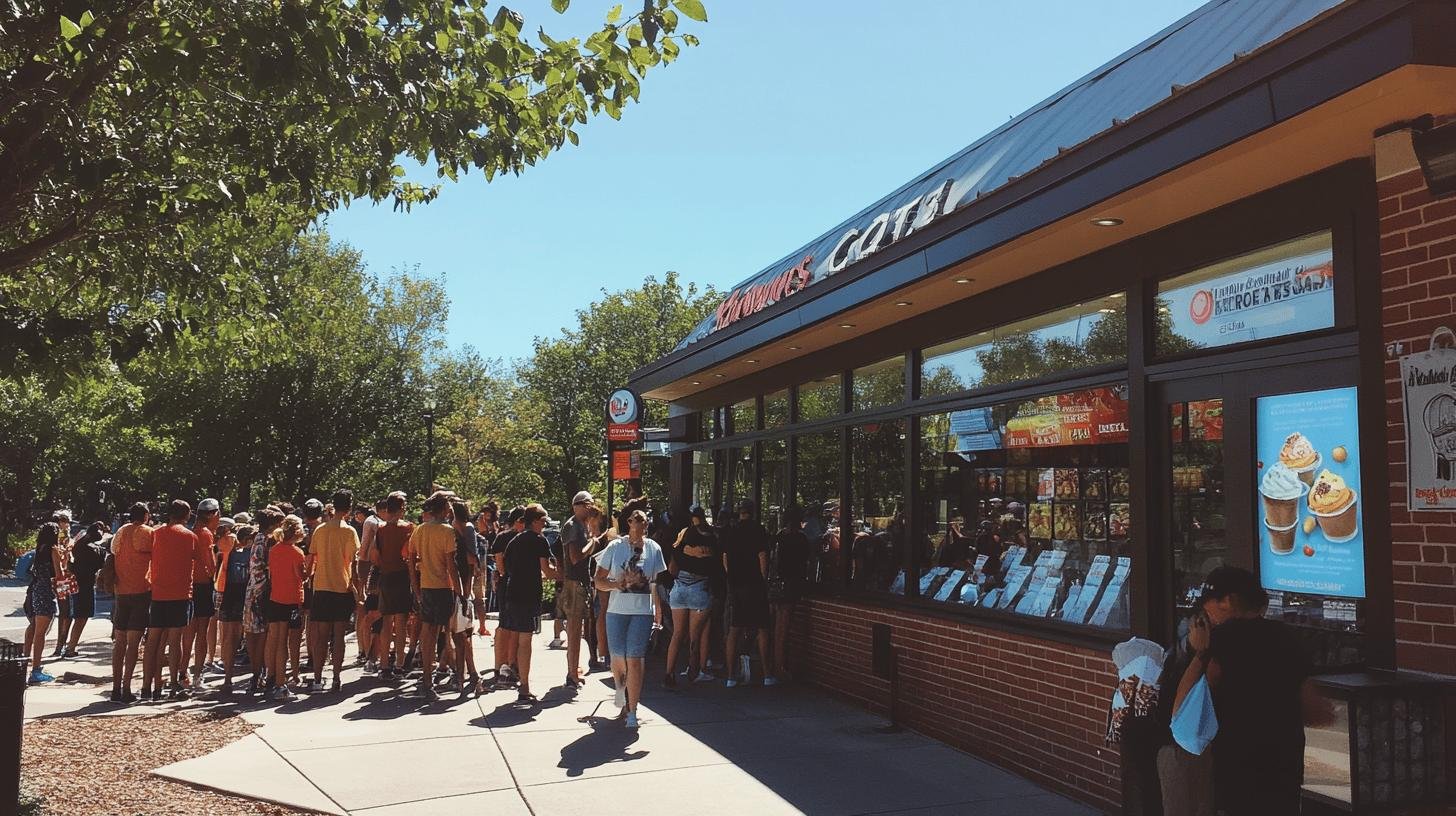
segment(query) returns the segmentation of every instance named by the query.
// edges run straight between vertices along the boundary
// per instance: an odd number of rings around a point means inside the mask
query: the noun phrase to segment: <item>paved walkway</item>
[[[539,706],[517,707],[513,691],[432,702],[349,669],[341,693],[304,696],[284,705],[209,695],[184,703],[118,708],[100,698],[106,687],[58,685],[32,688],[27,694],[27,717],[137,714],[184,708],[234,711],[260,727],[248,737],[207,756],[156,769],[159,775],[252,797],[330,813],[393,816],[450,812],[487,812],[504,816],[679,812],[693,816],[721,814],[946,814],[1076,816],[1096,813],[1016,776],[912,732],[880,733],[882,721],[802,686],[727,689],[711,683],[671,692],[650,681],[642,705],[642,728],[633,733],[616,722],[608,674],[597,672],[577,694],[559,687],[564,674],[564,651],[547,650],[545,636],[538,638],[534,664]],[[50,671],[104,676],[109,624],[96,622],[78,661],[58,661]],[[488,665],[489,649],[477,638],[477,664]]]

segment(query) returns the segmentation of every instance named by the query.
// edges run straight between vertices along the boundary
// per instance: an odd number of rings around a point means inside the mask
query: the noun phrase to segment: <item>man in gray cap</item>
[[[572,517],[561,526],[560,535],[562,580],[556,598],[557,617],[565,619],[567,662],[566,684],[575,689],[581,685],[579,661],[590,579],[589,567],[592,550],[586,520],[588,513],[594,506],[593,496],[584,490],[577,493],[572,499]]]
[[[190,681],[194,691],[201,688],[204,667],[215,630],[214,623],[215,610],[214,583],[216,576],[216,559],[215,538],[220,522],[220,505],[216,499],[204,498],[197,506],[193,531],[198,540],[198,555],[193,564],[192,615],[182,639],[182,664],[186,665],[191,657]]]

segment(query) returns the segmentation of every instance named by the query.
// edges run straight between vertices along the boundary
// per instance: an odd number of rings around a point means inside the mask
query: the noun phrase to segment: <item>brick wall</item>
[[[1384,365],[1387,411],[1396,647],[1397,667],[1456,675],[1456,513],[1412,510],[1407,506],[1405,427],[1399,361],[1388,353]],[[1384,344],[1401,343],[1403,355],[1428,349],[1431,332],[1442,324],[1456,329],[1456,261],[1456,198],[1432,199],[1419,170],[1409,168],[1378,181],[1383,302]]]
[[[1107,709],[1116,674],[1108,651],[1092,650],[913,613],[825,599],[807,599],[800,605],[791,651],[800,660],[799,676],[874,712],[887,714],[888,684],[870,673],[871,624],[889,623],[900,660],[900,722],[914,730],[1022,774],[1047,787],[1115,812],[1121,809],[1120,776],[1117,751],[1103,746]]]

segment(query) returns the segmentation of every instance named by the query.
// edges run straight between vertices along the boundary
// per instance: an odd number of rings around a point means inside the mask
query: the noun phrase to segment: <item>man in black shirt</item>
[[[737,504],[738,522],[722,530],[724,568],[727,576],[729,603],[728,660],[729,677],[725,682],[729,688],[751,681],[751,674],[738,666],[738,643],[744,629],[755,629],[760,657],[766,664],[770,657],[768,645],[768,630],[770,619],[766,580],[769,545],[769,535],[763,526],[753,517],[754,503],[746,498]]]
[[[522,519],[525,529],[513,537],[503,551],[501,556],[506,583],[497,634],[512,642],[508,649],[508,657],[514,657],[516,672],[519,679],[518,702],[533,703],[537,700],[530,692],[529,680],[533,635],[539,619],[542,596],[542,578],[559,578],[556,566],[552,561],[549,544],[542,532],[550,520],[544,508],[538,504],[530,504],[524,510]]]
[[[525,506],[517,506],[511,510],[506,519],[506,527],[497,534],[488,549],[488,555],[495,566],[495,586],[491,589],[498,613],[503,613],[506,605],[504,552],[512,539],[524,531]],[[498,623],[494,646],[497,687],[509,687],[514,681],[514,671],[509,664],[514,658],[514,635]]]
[[[1224,566],[1214,569],[1205,580],[1198,606],[1203,614],[1192,622],[1188,640],[1196,655],[1179,683],[1174,704],[1175,713],[1199,678],[1206,677],[1219,724],[1213,743],[1215,804],[1227,816],[1285,816],[1299,813],[1303,772],[1304,726],[1328,723],[1332,717],[1328,703],[1320,698],[1309,680],[1310,664],[1301,643],[1287,625],[1263,617],[1268,601],[1254,574],[1237,567]]]

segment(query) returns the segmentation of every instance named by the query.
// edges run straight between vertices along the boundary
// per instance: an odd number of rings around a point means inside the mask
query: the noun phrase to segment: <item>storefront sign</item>
[[[715,310],[714,322],[711,331],[717,331],[730,325],[740,319],[754,314],[768,306],[800,291],[811,282],[813,274],[811,267],[813,256],[807,255],[798,264],[766,283],[735,289]]]
[[[1265,397],[1256,400],[1256,494],[1261,585],[1267,589],[1319,595],[1361,598],[1365,596],[1362,509],[1365,498],[1361,489],[1356,389],[1352,387]]]
[[[1028,403],[1018,415],[1007,422],[1004,440],[1005,448],[1032,447],[1049,447],[1069,445],[1123,443],[1129,441],[1127,391],[1125,386],[1108,386],[1066,393]]]
[[[1401,358],[1401,372],[1406,420],[1408,507],[1412,510],[1445,510],[1456,508],[1456,349],[1438,348]]]
[[[629,389],[618,389],[610,395],[606,406],[607,436],[608,442],[626,442],[635,443],[640,442],[640,426],[642,414],[640,397]]]
[[[641,478],[641,452],[635,449],[611,450],[612,480],[623,481]]]
[[[952,179],[946,179],[930,190],[893,210],[879,213],[862,228],[851,228],[840,236],[829,258],[826,275],[832,275],[886,247],[928,224],[946,211],[954,183]]]
[[[1255,253],[1167,282],[1159,291],[1160,306],[1167,308],[1173,334],[1197,347],[1212,347],[1327,328],[1334,323],[1334,262],[1328,234],[1300,240],[1259,253]]]

